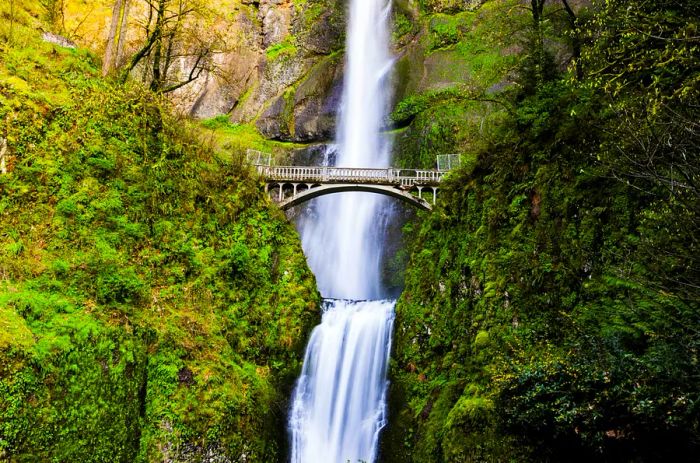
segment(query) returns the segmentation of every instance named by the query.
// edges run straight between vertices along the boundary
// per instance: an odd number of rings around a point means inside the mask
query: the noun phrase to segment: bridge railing
[[[335,183],[375,183],[391,185],[411,186],[416,185],[437,185],[442,179],[445,173],[433,170],[400,169],[394,168],[359,168],[320,166],[262,166],[257,166],[259,174],[269,180],[291,182]]]

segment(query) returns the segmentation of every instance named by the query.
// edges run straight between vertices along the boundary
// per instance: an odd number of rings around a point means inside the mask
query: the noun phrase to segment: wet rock
[[[334,135],[337,110],[340,104],[342,96],[342,77],[343,65],[341,56],[336,54],[316,65],[306,78],[297,88],[294,99],[294,112],[295,140],[299,141],[322,140],[332,139]]]
[[[322,143],[312,145],[293,151],[291,155],[291,165],[310,166],[318,166],[326,164],[334,164],[336,155],[335,149],[333,144]]]
[[[256,125],[263,135],[269,138],[302,142],[329,140],[334,136],[337,109],[340,103],[342,92],[342,57],[338,55],[332,55],[319,61],[311,69],[296,85],[289,88],[281,95],[277,96],[257,120]]]
[[[270,139],[291,139],[291,130],[286,120],[285,113],[287,105],[286,99],[282,96],[276,99],[263,113],[256,123],[258,130],[266,137]]]

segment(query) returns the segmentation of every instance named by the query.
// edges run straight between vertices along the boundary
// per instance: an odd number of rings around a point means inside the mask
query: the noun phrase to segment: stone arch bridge
[[[266,191],[281,208],[285,210],[319,196],[348,191],[359,191],[381,194],[397,198],[423,210],[431,210],[436,201],[438,187],[446,172],[437,170],[427,170],[384,168],[356,168],[321,166],[275,166],[257,165],[257,171],[266,183]]]

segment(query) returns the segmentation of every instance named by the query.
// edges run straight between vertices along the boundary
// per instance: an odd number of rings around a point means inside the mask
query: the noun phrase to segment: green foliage
[[[523,61],[517,91],[507,94],[514,108],[504,114],[476,156],[441,188],[441,205],[423,221],[414,237],[405,290],[398,304],[392,373],[392,423],[387,431],[384,453],[389,461],[442,462],[509,461],[691,461],[700,438],[697,404],[699,365],[697,359],[700,317],[696,284],[697,193],[697,94],[697,47],[688,41],[687,30],[695,30],[697,2],[665,4],[641,1],[632,8],[608,1],[587,22],[587,34],[606,38],[583,49],[582,78],[548,69],[535,80]],[[426,95],[405,98],[395,115],[416,124],[423,113],[429,115],[421,125],[426,139],[448,140],[467,125],[445,117],[459,105]],[[426,161],[445,146],[427,147]],[[533,47],[525,34],[524,45]]]
[[[500,125],[511,104],[504,96],[511,86],[511,73],[521,59],[514,51],[519,45],[519,36],[508,30],[521,27],[525,17],[517,2],[507,1],[487,2],[477,8],[463,8],[459,11],[426,15],[420,18],[422,33],[397,66],[399,84],[398,101],[391,115],[392,122],[402,130],[396,134],[395,156],[399,165],[433,167],[436,154],[459,153],[472,153],[482,149],[495,134],[495,128]],[[416,58],[423,60],[423,65],[415,63]]]
[[[427,12],[446,13],[454,13],[468,9],[474,9],[479,7],[488,0],[469,0],[465,1],[459,0],[420,0],[419,3],[422,9]]]
[[[4,307],[3,319],[25,320],[24,332],[38,341],[29,343],[18,339],[3,346],[3,358],[13,360],[4,367],[0,376],[0,423],[0,450],[24,462],[28,444],[33,457],[46,461],[80,460],[87,461],[133,461],[138,444],[139,391],[144,380],[145,366],[145,347],[134,333],[108,324],[78,310],[70,301],[44,292],[19,291],[1,293],[0,305]]]
[[[657,112],[665,102],[685,102],[696,98],[700,82],[700,68],[697,60],[698,52],[697,34],[700,14],[700,2],[694,0],[667,3],[648,0],[637,0],[633,8],[629,8],[626,2],[618,0],[595,1],[598,12],[586,22],[587,35],[595,35],[595,41],[583,54],[583,62],[591,71],[587,84],[618,98],[634,90],[643,90],[646,94],[642,98],[648,106],[651,113]]]
[[[439,14],[430,18],[429,26],[428,33],[429,31],[430,43],[429,50],[433,50],[457,44],[464,36],[466,29],[471,24],[461,21],[462,16],[452,16],[443,14]]]
[[[496,134],[496,129],[506,115],[497,101],[485,98],[463,89],[450,88],[445,90],[425,92],[419,95],[410,96],[399,102],[391,116],[399,125],[409,124],[408,128],[397,132],[395,142],[400,156],[396,163],[401,167],[414,167],[435,168],[437,154],[461,153],[465,159],[473,157],[472,153],[478,150]]]
[[[300,146],[293,143],[282,142],[265,139],[253,124],[237,124],[231,123],[227,115],[219,115],[201,122],[202,127],[208,129],[204,136],[212,142],[214,149],[222,158],[244,160],[248,148],[272,154],[276,157],[286,158],[290,150]]]
[[[398,124],[404,124],[414,118],[419,114],[427,110],[434,105],[444,103],[450,103],[455,100],[469,98],[464,93],[455,88],[447,88],[449,89],[438,90],[426,92],[418,95],[410,95],[404,99],[398,102],[394,110],[391,115],[391,119]]]
[[[394,13],[392,25],[393,25],[392,33],[395,43],[410,33],[414,30],[414,26],[411,18],[403,11],[394,11]]]
[[[261,192],[259,182],[242,160],[242,139],[252,134],[248,126],[232,126],[223,117],[205,123],[206,129],[173,115],[167,103],[143,89],[116,87],[98,79],[94,58],[79,51],[64,51],[36,40],[26,50],[8,46],[0,71],[0,135],[9,140],[9,173],[0,177],[0,421],[0,455],[13,461],[159,461],[213,452],[235,460],[244,454],[253,461],[274,461],[283,455],[285,399],[300,366],[306,335],[317,319],[318,296],[293,228]],[[222,137],[206,142],[212,132]]]
[[[293,36],[289,36],[283,41],[272,45],[266,49],[266,55],[268,60],[271,61],[278,59],[281,57],[290,58],[295,56],[297,52],[297,48],[294,42],[295,40]]]

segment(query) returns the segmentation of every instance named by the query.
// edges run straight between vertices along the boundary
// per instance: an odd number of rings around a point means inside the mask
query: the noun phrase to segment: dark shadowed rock
[[[306,78],[297,88],[294,99],[294,112],[295,140],[301,141],[320,140],[325,140],[333,138],[337,111],[342,95],[342,78],[343,64],[342,57],[338,54],[329,57],[314,67]]]
[[[291,139],[291,132],[284,116],[286,110],[287,104],[284,97],[280,96],[274,100],[274,102],[267,107],[256,122],[256,126],[261,133],[267,138],[272,139]]]

